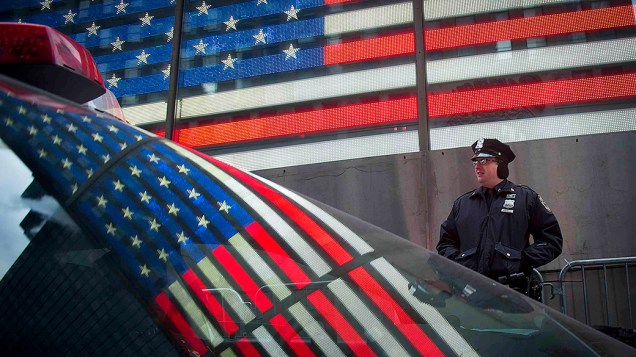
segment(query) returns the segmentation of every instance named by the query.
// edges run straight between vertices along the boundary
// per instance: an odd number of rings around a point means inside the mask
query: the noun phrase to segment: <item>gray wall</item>
[[[517,183],[528,185],[540,194],[559,219],[564,236],[564,252],[560,258],[541,270],[560,269],[568,260],[631,256],[636,256],[636,132],[627,132],[514,143],[510,145],[518,157],[510,166],[510,179]],[[428,160],[420,153],[380,157],[260,171],[256,173],[291,189],[335,207],[430,249],[434,249],[438,239],[440,223],[445,219],[455,198],[475,187],[476,183],[469,160],[471,153],[470,148],[427,152]],[[428,205],[424,198],[428,194]]]

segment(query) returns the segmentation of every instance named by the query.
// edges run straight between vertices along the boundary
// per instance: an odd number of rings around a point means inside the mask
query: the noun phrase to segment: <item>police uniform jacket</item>
[[[482,187],[461,196],[456,200],[446,221],[441,225],[440,238],[437,249],[440,254],[469,268],[494,279],[514,273],[523,272],[527,273],[533,268],[546,264],[556,258],[562,252],[562,235],[557,219],[538,194],[528,187],[517,185],[507,180],[505,180],[494,188],[494,195],[489,208],[486,199],[486,189]],[[530,244],[529,235],[533,236],[533,244]]]

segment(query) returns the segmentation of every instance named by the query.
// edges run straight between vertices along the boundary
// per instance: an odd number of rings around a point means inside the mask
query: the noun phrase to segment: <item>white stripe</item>
[[[488,137],[496,133],[499,140],[506,142],[514,142],[584,135],[632,131],[636,130],[636,109],[622,109],[608,111],[540,117],[536,118],[510,120],[478,124],[465,125],[432,129],[430,139],[432,150],[448,149],[460,147],[469,147],[478,137]]]
[[[270,106],[325,99],[335,97],[415,87],[415,64],[405,64],[401,65],[274,84],[186,98],[180,101],[184,110],[181,114],[183,118],[194,116],[218,114],[242,110],[253,110]],[[586,43],[531,49],[432,61],[427,63],[427,75],[429,84],[436,84],[482,78],[582,67],[622,63],[636,60],[636,39],[630,38]],[[164,119],[156,116],[165,108],[165,103],[153,103],[123,109],[128,121],[136,125]]]
[[[271,148],[216,155],[215,158],[248,171],[260,170],[336,161],[415,152],[419,152],[419,140],[417,131],[411,130],[402,132],[333,140],[307,144],[302,144]]]
[[[427,78],[430,84],[434,84],[500,76],[529,73],[592,66],[617,64],[636,60],[636,38],[626,38],[577,44],[512,51],[434,61],[427,62]]]
[[[165,143],[185,157],[189,158],[218,179],[230,190],[236,194],[279,234],[301,258],[305,264],[311,268],[318,277],[325,275],[331,270],[329,266],[301,236],[292,228],[273,210],[258,197],[236,180],[214,165],[189,151],[171,142]]]
[[[404,3],[381,6],[360,10],[351,11],[325,16],[324,23],[324,34],[328,36],[333,36],[345,33],[379,28],[404,24],[408,24],[413,22],[412,2],[406,2]]]
[[[289,311],[294,318],[302,327],[307,333],[314,343],[321,349],[325,356],[345,356],[340,349],[332,339],[325,331],[322,327],[313,317],[305,307],[301,303],[297,303],[289,308]]]
[[[223,357],[235,357],[237,356],[231,348],[227,348],[227,349],[222,352],[221,352],[220,356]]]
[[[408,292],[408,286],[409,282],[389,263],[383,258],[379,258],[370,263],[389,283],[427,322],[430,327],[434,329],[438,336],[444,340],[458,356],[477,356],[479,355],[468,343],[448,322],[437,310],[430,305],[420,301]]]
[[[364,332],[372,337],[375,342],[382,347],[386,355],[393,356],[407,356],[408,354],[401,344],[391,335],[387,329],[372,311],[364,305],[364,304],[349,286],[339,279],[329,284],[328,287],[344,306],[354,317],[357,321],[365,330]]]
[[[253,331],[253,334],[261,345],[267,351],[268,355],[273,356],[288,356],[281,348],[278,341],[273,338],[270,333],[266,330],[264,326],[261,326]]]
[[[429,0],[424,2],[424,7],[423,11],[426,20],[432,20],[453,17],[459,17],[484,13],[489,13],[505,11],[513,9],[538,7],[553,4],[562,4],[566,3],[579,2],[579,0],[500,0],[494,1],[484,0],[480,1],[470,0]]]
[[[238,315],[242,322],[247,323],[254,319],[255,316],[250,309],[242,299],[239,293],[235,291],[223,276],[210,261],[207,257],[200,261],[197,265],[212,285],[207,291],[220,300],[224,310],[229,311],[228,306]]]
[[[289,290],[278,277],[274,271],[270,267],[252,247],[245,240],[240,233],[236,233],[233,237],[229,239],[230,244],[234,247],[239,254],[248,264],[251,268],[267,285],[259,288],[255,295],[254,301],[259,294],[263,294],[267,291],[271,291],[281,301],[292,294]]]
[[[361,255],[372,252],[373,250],[366,242],[346,226],[312,203],[294,192],[287,189],[275,183],[256,175],[251,176],[271,186],[283,194],[314,215],[332,229],[355,249]]]
[[[177,280],[168,287],[168,289],[185,312],[189,322],[197,329],[200,337],[205,340],[209,340],[212,345],[216,347],[225,340],[221,336],[199,308],[190,295]]]

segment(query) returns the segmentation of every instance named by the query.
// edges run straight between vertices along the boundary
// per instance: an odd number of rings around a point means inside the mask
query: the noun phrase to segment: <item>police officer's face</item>
[[[481,159],[473,161],[474,167],[474,171],[478,181],[483,187],[492,188],[502,180],[497,176],[497,168],[498,164],[495,159],[489,158],[485,159]]]

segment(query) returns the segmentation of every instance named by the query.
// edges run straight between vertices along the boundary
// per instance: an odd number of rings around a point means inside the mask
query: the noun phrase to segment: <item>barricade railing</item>
[[[583,292],[583,308],[585,316],[585,323],[590,325],[590,314],[589,305],[588,284],[586,278],[586,270],[598,270],[602,269],[602,285],[604,286],[605,314],[608,322],[610,319],[610,300],[608,284],[608,269],[624,269],[625,273],[625,288],[626,298],[629,315],[629,328],[634,328],[632,316],[632,308],[629,272],[629,266],[636,266],[636,257],[622,257],[618,258],[611,258],[595,259],[579,260],[568,262],[566,266],[562,268],[559,274],[559,287],[553,289],[553,295],[560,295],[560,303],[561,311],[568,316],[568,308],[566,292],[566,282],[572,283],[574,281],[565,281],[566,274],[572,270],[577,269],[581,269],[581,280]]]

